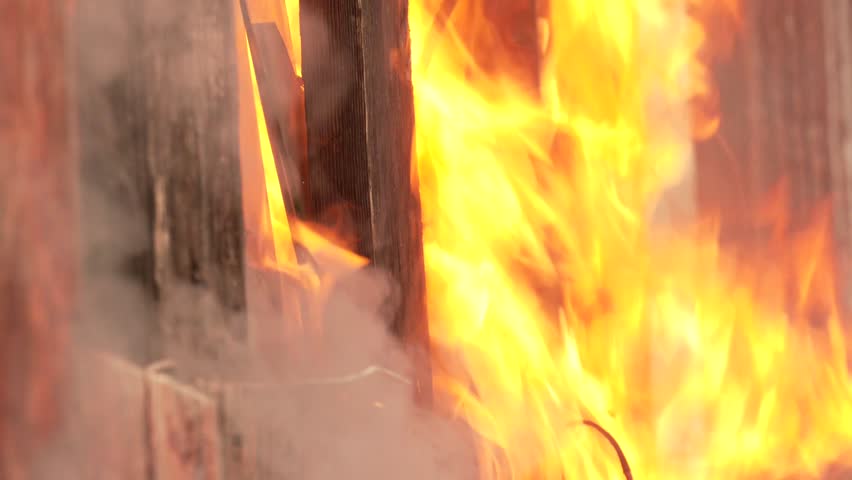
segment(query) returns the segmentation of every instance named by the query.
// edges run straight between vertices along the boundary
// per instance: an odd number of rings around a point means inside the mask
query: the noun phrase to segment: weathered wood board
[[[154,276],[161,305],[161,331],[168,350],[179,350],[191,357],[216,362],[224,349],[220,343],[226,338],[244,339],[246,335],[242,201],[240,179],[237,72],[234,26],[234,3],[228,0],[171,2],[164,0],[150,0],[142,3],[143,34],[142,70],[145,104],[146,157],[152,182],[155,269]],[[198,303],[206,303],[210,308],[197,308]]]
[[[80,321],[74,330],[89,346],[112,351],[142,364],[157,355],[157,325],[153,271],[153,203],[150,171],[146,160],[145,109],[144,80],[142,76],[144,57],[138,53],[143,49],[142,25],[140,18],[142,3],[134,0],[78,0],[72,29],[76,47],[73,67],[78,115],[80,222],[81,250]]]

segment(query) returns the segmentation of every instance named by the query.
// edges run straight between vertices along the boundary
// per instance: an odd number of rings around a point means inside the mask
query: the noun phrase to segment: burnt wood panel
[[[373,249],[373,234],[371,226],[369,160],[367,149],[366,100],[364,96],[364,51],[360,36],[361,14],[358,1],[309,0],[300,2],[300,19],[302,34],[303,77],[305,84],[305,108],[307,131],[308,174],[306,179],[309,201],[306,208],[309,218],[329,222],[335,213],[345,211],[353,231],[345,232],[357,236],[359,253],[370,256]]]
[[[78,234],[75,180],[76,159],[73,153],[72,93],[67,70],[70,56],[68,38],[69,2],[54,0],[0,0],[0,133],[0,366],[0,479],[15,480],[45,477],[38,454],[52,439],[62,421],[60,414],[66,375],[68,335],[76,307],[77,245]]]
[[[75,330],[87,344],[115,352],[141,363],[147,362],[156,351],[157,324],[154,307],[152,204],[151,178],[145,155],[145,104],[141,49],[142,43],[141,3],[134,0],[78,0],[74,24],[76,50],[74,66],[79,127],[81,252],[83,257],[80,291],[81,299],[81,321]]]
[[[155,269],[154,274],[160,301],[160,324],[168,350],[181,352],[191,358],[216,360],[221,356],[226,338],[244,339],[246,334],[242,205],[239,154],[238,99],[233,3],[228,0],[174,2],[163,0],[148,0],[142,4],[143,32],[143,78],[145,106],[146,157],[152,180]]]
[[[420,206],[412,164],[414,119],[408,20],[408,2],[403,0],[307,0],[301,2],[302,51],[309,166],[307,181],[311,202],[307,212],[321,222],[327,213],[343,205],[354,222],[359,252],[371,258],[375,265],[388,271],[399,288],[389,301],[389,314],[395,331],[420,347],[421,391],[428,391],[428,329],[425,312],[425,287]]]

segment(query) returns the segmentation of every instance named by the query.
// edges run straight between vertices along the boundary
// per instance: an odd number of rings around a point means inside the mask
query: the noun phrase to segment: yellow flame
[[[350,251],[335,240],[335,232],[288,217],[265,117],[251,51],[245,38],[251,86],[266,195],[266,205],[259,209],[267,216],[258,227],[262,236],[272,242],[273,253],[262,258],[262,264],[264,268],[285,272],[302,281],[304,285],[316,290],[320,281],[310,269],[300,267],[296,257],[294,241],[298,241],[314,257],[329,265],[335,265],[340,271],[350,271],[364,266],[368,263],[366,259]],[[299,23],[299,0],[261,0],[250,2],[255,21],[274,21],[283,35],[296,73],[301,75],[301,43]],[[333,283],[334,278],[328,278],[326,282]]]
[[[264,258],[263,260],[267,267],[285,270],[296,265],[296,257],[293,242],[293,233],[290,228],[288,217],[276,167],[261,100],[250,49],[247,46],[252,92],[254,101],[260,146],[260,150],[264,175],[268,211],[263,209],[269,213],[272,232],[264,232],[272,237],[274,249],[275,258]]]
[[[848,344],[835,304],[827,216],[803,234],[778,238],[762,252],[750,252],[748,263],[719,248],[713,220],[681,229],[654,227],[649,219],[664,192],[682,177],[691,151],[687,106],[712,90],[698,53],[707,41],[700,24],[686,10],[715,2],[692,0],[553,0],[539,30],[542,40],[541,85],[524,84],[507,69],[480,68],[483,58],[511,57],[492,41],[500,27],[470,12],[483,12],[489,0],[461,0],[442,35],[430,34],[440,0],[411,0],[410,15],[417,123],[417,163],[422,201],[431,331],[437,368],[435,384],[453,398],[456,410],[480,436],[482,476],[489,479],[623,479],[617,453],[604,436],[581,422],[593,420],[616,438],[638,479],[748,479],[817,478],[832,462],[852,464],[852,393],[846,351]],[[713,116],[692,127],[697,136],[711,135],[719,121]],[[732,0],[718,0],[716,7],[732,8]]]

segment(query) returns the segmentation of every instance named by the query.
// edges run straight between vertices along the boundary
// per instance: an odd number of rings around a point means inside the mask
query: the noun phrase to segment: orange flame
[[[244,211],[250,239],[246,255],[252,268],[284,274],[279,278],[280,310],[284,317],[266,324],[266,314],[258,315],[252,334],[254,346],[267,353],[270,359],[277,359],[282,353],[285,342],[304,339],[305,334],[322,332],[321,313],[329,293],[337,280],[347,273],[368,264],[366,259],[352,252],[335,237],[336,233],[291,217],[294,213],[287,210],[266,122],[253,60],[238,5],[234,5],[240,20],[237,27],[238,45],[245,77],[241,79],[242,100],[245,104],[241,109],[242,170],[244,179]],[[282,35],[297,74],[301,73],[301,56],[298,0],[249,0],[248,5],[253,23],[274,22]],[[296,244],[304,248],[312,259],[299,259]]]
[[[618,456],[603,434],[582,424],[592,420],[617,439],[637,479],[695,479],[816,478],[832,463],[852,463],[852,393],[846,351],[850,343],[842,329],[836,302],[826,213],[806,232],[786,237],[776,234],[766,248],[743,259],[719,248],[715,221],[680,229],[652,224],[650,219],[664,193],[688,170],[691,146],[688,105],[704,105],[713,92],[700,56],[708,40],[696,16],[703,7],[735,9],[733,0],[566,0],[552,3],[540,24],[542,61],[539,86],[525,83],[509,68],[483,68],[483,60],[513,56],[496,39],[500,28],[479,16],[490,0],[460,0],[442,35],[431,34],[440,1],[414,0],[410,8],[417,128],[417,163],[422,201],[431,331],[437,368],[436,381],[480,438],[482,478],[614,479],[624,477]],[[704,113],[692,117],[693,134],[706,137],[714,133],[719,118]]]

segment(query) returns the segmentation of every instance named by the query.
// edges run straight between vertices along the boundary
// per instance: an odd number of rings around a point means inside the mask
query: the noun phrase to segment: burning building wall
[[[847,259],[846,190],[849,10],[843,2],[689,1],[277,1],[30,3],[7,0],[3,88],[7,98],[0,133],[9,171],[2,179],[5,300],[0,300],[4,364],[0,469],[4,478],[565,478],[844,478],[852,442],[845,314]]]

